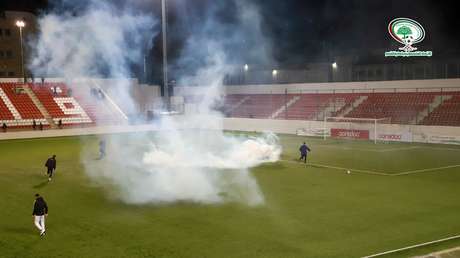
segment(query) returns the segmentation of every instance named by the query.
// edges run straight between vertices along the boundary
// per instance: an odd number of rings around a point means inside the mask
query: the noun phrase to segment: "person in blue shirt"
[[[106,141],[104,140],[100,140],[99,145],[99,159],[103,159],[106,155]]]
[[[308,152],[311,152],[311,149],[307,146],[305,142],[304,142],[299,149],[301,156],[299,160],[303,160],[304,162],[305,163],[306,163],[307,157]]]

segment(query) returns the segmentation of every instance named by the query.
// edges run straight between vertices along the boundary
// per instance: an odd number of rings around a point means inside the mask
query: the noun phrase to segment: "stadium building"
[[[22,69],[23,65],[22,53],[24,56],[24,60],[28,60],[29,51],[28,50],[28,45],[24,43],[35,35],[37,26],[36,21],[36,16],[33,14],[28,12],[8,11],[2,11],[0,14],[0,78],[23,78],[23,73]],[[24,27],[19,28],[17,24],[18,21],[24,21]],[[26,66],[24,66],[25,74],[29,74]],[[23,42],[23,47],[21,51],[21,39]],[[22,39],[20,33],[20,28],[22,31]]]

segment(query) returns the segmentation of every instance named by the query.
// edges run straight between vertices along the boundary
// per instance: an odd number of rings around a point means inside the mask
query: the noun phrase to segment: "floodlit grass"
[[[83,144],[93,145],[95,158],[97,154],[97,139],[93,137],[0,141],[0,257],[36,258],[71,257],[330,257],[358,257],[460,234],[460,167],[406,175],[391,176],[402,172],[460,164],[460,148],[449,146],[410,144],[373,144],[366,142],[306,139],[313,151],[309,159],[316,164],[386,173],[389,176],[358,173],[346,174],[344,170],[304,165],[296,162],[298,145],[306,138],[293,136],[281,136],[284,151],[281,162],[259,166],[252,170],[265,196],[266,205],[258,207],[248,207],[242,204],[204,205],[185,203],[170,205],[127,205],[110,198],[100,186],[90,182],[84,171],[79,158]],[[47,220],[47,236],[41,240],[33,225],[31,216],[33,196],[37,191],[44,196],[50,207],[50,214]],[[445,243],[387,256],[392,257],[405,257],[460,245],[460,239]],[[47,184],[43,165],[47,157],[57,153],[58,170],[54,181]]]

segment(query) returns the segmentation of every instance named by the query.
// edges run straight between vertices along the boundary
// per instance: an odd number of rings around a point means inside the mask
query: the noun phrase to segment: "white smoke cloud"
[[[91,179],[108,188],[115,197],[129,203],[166,203],[182,201],[204,203],[240,202],[252,205],[263,204],[264,198],[255,178],[249,173],[251,168],[266,162],[275,162],[279,159],[281,148],[275,135],[269,134],[254,136],[237,136],[224,133],[222,126],[223,115],[212,107],[221,101],[223,76],[232,69],[230,63],[237,59],[235,53],[248,30],[252,32],[252,43],[256,39],[263,40],[260,29],[260,18],[255,7],[251,5],[243,5],[240,0],[234,5],[241,9],[235,26],[216,21],[216,9],[211,8],[202,23],[195,25],[178,62],[185,69],[194,72],[179,79],[182,84],[207,86],[195,114],[184,115],[178,119],[164,117],[158,131],[153,134],[143,133],[106,137],[108,156],[102,160],[94,160],[95,146],[87,146],[82,156],[86,171]],[[78,15],[52,14],[45,16],[40,20],[42,34],[37,45],[36,57],[31,65],[34,71],[61,74],[67,78],[86,77],[105,75],[118,78],[130,77],[129,63],[138,60],[143,47],[146,28],[152,28],[156,20],[131,10],[118,9],[108,4],[100,4],[98,0],[94,0]],[[126,91],[126,87],[115,84],[119,92],[118,99],[133,106],[135,102]],[[258,52],[262,59],[267,59],[265,51]],[[197,70],[196,60],[201,60]],[[232,32],[227,34],[222,31]]]

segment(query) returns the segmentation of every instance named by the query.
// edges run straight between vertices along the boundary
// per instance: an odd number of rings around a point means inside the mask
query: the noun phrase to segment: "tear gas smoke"
[[[196,113],[183,115],[180,119],[164,118],[157,132],[107,136],[107,158],[95,162],[95,145],[87,146],[82,154],[83,163],[90,178],[108,188],[117,197],[128,203],[167,203],[181,201],[204,203],[218,203],[233,201],[256,205],[264,203],[263,195],[249,169],[266,162],[278,161],[281,151],[277,137],[270,133],[249,137],[231,135],[223,132],[222,123],[223,115],[212,107],[221,101],[222,84],[225,73],[231,69],[230,61],[241,58],[236,53],[243,38],[248,36],[258,51],[254,51],[252,58],[267,59],[265,40],[261,34],[259,14],[254,6],[235,1],[236,23],[228,24],[219,20],[217,15],[223,7],[211,0],[205,19],[191,27],[191,33],[177,62],[185,69],[194,72],[181,78],[179,83],[206,86]],[[71,15],[54,12],[39,19],[42,33],[36,46],[36,55],[31,64],[31,68],[38,73],[59,74],[67,78],[105,76],[125,79],[130,76],[129,63],[138,61],[146,41],[145,35],[154,35],[155,19],[141,13],[92,0],[79,13]],[[128,93],[126,85],[115,84],[117,99],[122,99],[125,105],[135,107],[135,102]],[[197,70],[196,60],[201,60]],[[179,0],[176,8],[182,8]]]

